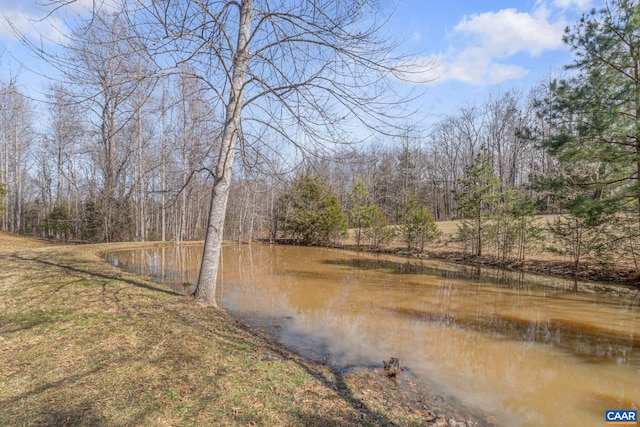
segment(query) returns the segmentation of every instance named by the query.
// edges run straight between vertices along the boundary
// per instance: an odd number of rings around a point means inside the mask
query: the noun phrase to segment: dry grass
[[[36,239],[17,236],[12,233],[5,231],[0,231],[0,252],[34,248],[40,248],[49,245],[49,243],[45,241]]]
[[[0,237],[0,425],[88,425],[92,426],[167,425],[282,425],[425,425],[428,411],[415,406],[424,404],[424,395],[416,395],[414,401],[394,392],[387,380],[370,372],[345,376],[301,359],[229,317],[223,310],[200,306],[153,283],[120,271],[103,262],[95,253],[136,244],[55,246],[2,233]]]
[[[438,221],[437,225],[442,234],[440,241],[426,246],[424,252],[406,250],[406,245],[399,237],[378,250],[384,252],[391,252],[412,257],[438,259],[468,265],[503,268],[537,274],[590,282],[594,285],[586,288],[614,290],[625,294],[637,292],[640,284],[640,271],[637,266],[637,260],[625,253],[613,254],[610,260],[605,263],[593,256],[582,254],[578,270],[574,269],[573,258],[568,254],[562,254],[549,250],[549,246],[553,246],[553,236],[547,227],[563,215],[538,215],[535,219],[536,224],[543,228],[543,243],[535,250],[529,250],[524,261],[501,259],[494,249],[485,249],[482,257],[472,256],[457,237],[460,220]],[[344,247],[351,248],[356,247],[355,230],[350,230],[349,237],[342,242]]]
[[[453,240],[456,235],[458,234],[458,230],[461,222],[460,220],[451,220],[449,221],[438,221],[437,223],[438,227],[442,233],[442,240],[446,242]],[[544,227],[556,220],[556,219],[562,215],[557,215],[537,215],[535,219],[535,223],[539,226]]]

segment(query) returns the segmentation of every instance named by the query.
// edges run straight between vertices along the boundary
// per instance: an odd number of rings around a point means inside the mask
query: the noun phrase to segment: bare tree
[[[121,14],[109,14],[102,12],[95,14],[91,23],[76,29],[74,39],[66,51],[65,64],[73,64],[72,68],[66,68],[65,78],[74,85],[75,100],[86,107],[87,119],[96,144],[91,150],[98,173],[98,195],[103,215],[104,237],[106,241],[118,239],[118,234],[130,235],[127,230],[133,223],[127,218],[122,218],[128,211],[129,199],[134,188],[130,188],[125,177],[129,170],[142,138],[141,119],[138,113],[141,109],[146,90],[140,86],[148,72],[137,54],[133,39],[127,31],[126,23]],[[134,184],[139,177],[131,179]]]
[[[53,192],[52,200],[55,206],[67,206],[75,219],[79,218],[81,206],[79,183],[78,162],[83,161],[79,154],[81,141],[84,135],[81,105],[74,101],[73,96],[67,88],[60,84],[54,84],[49,89],[49,97],[51,101],[49,105],[50,122],[43,138],[43,153],[46,157],[42,160],[50,162],[53,175],[52,185],[56,188],[49,188],[49,192]],[[77,236],[79,232],[78,227],[78,221],[75,221],[72,235]],[[40,177],[46,177],[46,165],[42,164]],[[48,215],[51,208],[43,197]]]
[[[214,168],[214,179],[202,266],[195,295],[201,301],[215,305],[215,287],[236,144],[240,139],[243,149],[269,149],[257,145],[266,133],[277,135],[305,152],[310,142],[323,148],[359,139],[347,130],[357,122],[365,129],[383,129],[394,115],[401,115],[396,108],[400,103],[390,77],[397,71],[395,64],[401,63],[400,58],[392,58],[393,46],[380,37],[380,28],[372,2],[312,1],[195,1],[129,1],[130,18],[152,57],[164,70],[188,63],[192,76],[207,84],[212,104],[218,105],[223,120],[220,136],[220,152]]]
[[[23,230],[23,217],[22,217],[26,175],[28,167],[26,163],[29,152],[29,147],[34,143],[35,135],[32,124],[33,107],[26,96],[21,92],[16,83],[13,81],[5,86],[0,87],[0,150],[1,154],[0,171],[0,179],[6,182],[6,196],[3,200],[4,205],[3,210],[2,227],[17,234]]]

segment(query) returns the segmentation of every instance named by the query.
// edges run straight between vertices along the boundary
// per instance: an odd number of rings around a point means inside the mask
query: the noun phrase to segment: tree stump
[[[402,372],[403,368],[402,368],[400,359],[393,357],[388,362],[383,360],[384,370],[384,374],[389,378],[396,378],[397,374]]]

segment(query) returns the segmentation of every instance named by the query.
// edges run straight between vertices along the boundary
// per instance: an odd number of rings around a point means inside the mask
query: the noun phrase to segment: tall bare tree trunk
[[[161,113],[161,121],[162,125],[161,132],[161,241],[166,241],[166,160],[165,156],[166,146],[166,128],[165,117],[166,111],[165,89],[164,84],[162,90]]]
[[[236,50],[232,63],[233,74],[228,103],[226,107],[224,127],[222,137],[220,155],[217,162],[215,181],[213,187],[201,268],[195,294],[197,299],[212,306],[216,306],[215,295],[217,277],[222,245],[225,214],[228,198],[235,147],[238,135],[242,105],[242,92],[247,73],[249,54],[248,48],[251,26],[251,20],[253,0],[244,0],[240,8],[238,34]]]
[[[136,222],[138,223],[137,237],[139,241],[146,242],[146,228],[147,226],[145,222],[145,191],[143,179],[143,147],[142,118],[142,107],[143,103],[142,99],[142,94],[138,91],[136,105],[136,113],[137,127],[136,131],[137,135],[137,184],[136,186],[138,210],[138,217]]]
[[[5,190],[6,192],[8,186],[9,166],[9,156],[8,141],[3,138],[3,166],[0,172],[0,181],[6,181]],[[0,198],[3,206],[0,210],[2,213],[2,230],[8,230],[8,214],[9,198],[5,196],[5,197]],[[0,131],[0,136],[4,135]]]

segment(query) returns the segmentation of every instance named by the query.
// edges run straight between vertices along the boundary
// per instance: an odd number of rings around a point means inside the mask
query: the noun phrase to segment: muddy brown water
[[[640,296],[631,293],[611,295],[604,292],[581,292],[581,286],[570,281],[491,270],[480,271],[448,264],[333,249],[260,245],[227,245],[223,251],[222,271],[217,290],[217,303],[247,323],[270,333],[281,343],[313,359],[324,360],[338,368],[367,365],[378,366],[391,357],[400,357],[410,372],[442,393],[492,416],[498,424],[513,426],[603,426],[605,409],[640,409]],[[188,293],[196,280],[203,247],[183,245],[105,254],[110,262],[136,274],[148,275],[182,293]]]

